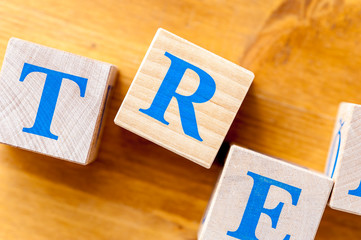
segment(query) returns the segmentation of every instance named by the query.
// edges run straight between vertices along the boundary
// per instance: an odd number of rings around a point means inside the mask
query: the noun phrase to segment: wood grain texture
[[[210,168],[235,117],[246,95],[254,77],[253,73],[179,37],[163,29],[159,29],[155,36],[124,100],[115,118],[115,123],[188,159],[205,167]],[[161,109],[162,105],[167,104],[164,112],[151,115],[143,110],[155,112],[155,109]],[[176,84],[172,79],[177,80],[176,74],[182,74],[179,84],[174,91],[171,86]],[[184,73],[179,65],[185,63],[189,67],[195,67],[200,70],[186,69]],[[191,101],[191,108],[188,110],[189,102],[182,99],[196,99]],[[163,92],[165,88],[167,93],[174,94],[169,97]],[[189,134],[189,128],[196,130]],[[178,93],[181,97],[171,97]],[[208,86],[213,84],[214,88]],[[202,79],[209,76],[209,79]]]
[[[330,207],[338,210],[361,215],[361,192],[359,188],[361,180],[361,166],[360,162],[361,146],[360,135],[361,137],[361,106],[356,104],[348,103],[342,103],[339,108],[339,109],[329,152],[328,162],[326,168],[326,173],[334,179],[335,183],[329,203]]]
[[[210,240],[214,239],[225,240],[235,239],[228,232],[237,232],[240,226],[243,237],[246,232],[258,239],[284,239],[286,235],[291,235],[290,239],[297,239],[312,240],[316,234],[333,185],[332,179],[322,174],[303,168],[233,145],[230,150],[225,165],[209,206],[199,236],[199,240]],[[252,201],[262,201],[263,196],[267,196],[264,203],[260,203],[259,208],[270,209],[269,216],[262,214],[258,217],[256,212],[257,208]],[[271,211],[279,207],[279,202],[284,202],[278,219],[275,211]],[[268,183],[272,185],[264,192],[260,191],[261,184],[265,187]],[[239,226],[246,216],[248,220],[245,225]],[[246,213],[249,203],[252,213]],[[252,229],[252,218],[257,227]],[[286,186],[274,185],[279,183],[288,185]],[[272,223],[268,217],[273,215]],[[260,178],[268,178],[263,180]]]
[[[13,37],[8,44],[0,75],[0,128],[0,142],[13,146],[48,155],[54,157],[82,164],[86,164],[94,160],[96,153],[105,103],[111,87],[114,83],[116,68],[110,64],[101,62],[19,39]]]
[[[85,240],[114,239],[187,240],[196,239],[198,227],[222,166],[227,146],[222,147],[218,159],[209,171],[115,125],[113,120],[157,29],[162,27],[210,51],[254,72],[256,77],[226,137],[226,142],[231,142],[320,171],[324,170],[338,106],[341,101],[361,103],[361,69],[359,35],[361,27],[361,3],[357,0],[331,1],[317,0],[201,1],[155,0],[125,1],[105,0],[85,1],[14,0],[0,2],[0,56],[4,56],[8,39],[13,36],[117,65],[121,73],[110,99],[108,114],[97,160],[89,165],[84,167],[3,145],[0,146],[0,239],[74,239]],[[318,240],[359,240],[361,233],[361,218],[357,216],[327,208],[316,236]]]

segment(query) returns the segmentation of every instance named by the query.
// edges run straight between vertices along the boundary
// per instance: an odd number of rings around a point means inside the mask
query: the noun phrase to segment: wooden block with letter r
[[[90,59],[23,40],[11,38],[8,45],[0,74],[0,142],[21,148],[81,164],[86,164],[94,160],[99,143],[99,139],[106,102],[117,71],[113,65]]]
[[[163,29],[159,29],[154,38],[122,104],[115,119],[115,123],[145,138],[205,167],[210,167],[253,80],[254,76],[251,72],[187,41]]]
[[[333,181],[325,175],[308,170],[237,146],[232,146],[229,153],[224,167],[199,230],[198,240],[218,240],[251,239],[257,240],[282,239],[286,240],[295,239],[309,240],[314,239],[333,185]]]
[[[326,166],[326,174],[334,179],[335,184],[330,198],[329,205],[331,208],[355,214],[361,215],[361,134],[361,105],[358,105],[350,103],[341,103],[340,105],[333,136],[329,153],[328,162]]]

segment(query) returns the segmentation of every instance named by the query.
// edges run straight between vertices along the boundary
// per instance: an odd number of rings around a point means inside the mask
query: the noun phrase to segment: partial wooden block
[[[82,164],[87,164],[95,158],[106,101],[117,71],[115,67],[110,64],[97,61],[33,43],[14,38],[12,38],[8,44],[0,75],[0,142],[21,148],[58,158]]]
[[[188,159],[208,168],[210,167],[241,104],[247,92],[254,77],[253,73],[218,56],[160,28],[156,34],[124,100],[115,119],[115,123]]]
[[[251,151],[237,146],[232,146],[226,161],[224,168],[210,202],[201,227],[199,231],[198,240],[211,240],[258,239],[262,240],[277,239],[300,239],[305,240],[314,239],[328,199],[333,184],[332,180],[324,175]]]
[[[330,198],[329,205],[331,208],[355,214],[361,215],[361,105],[359,105],[348,103],[341,103],[340,105],[333,136],[329,152],[328,161],[326,168],[326,174],[334,180],[335,184]]]

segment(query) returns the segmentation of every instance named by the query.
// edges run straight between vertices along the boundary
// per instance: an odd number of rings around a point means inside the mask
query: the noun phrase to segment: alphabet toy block
[[[145,138],[205,167],[210,167],[241,104],[247,92],[254,77],[253,73],[218,56],[160,28],[155,36],[126,96],[115,119],[115,123]]]
[[[115,67],[110,64],[104,63],[83,57],[18,39],[12,38],[8,44],[0,75],[0,142],[58,158],[82,164],[86,164],[95,159],[106,100],[117,71]]]
[[[200,229],[198,239],[203,240],[209,240],[258,239],[262,240],[277,239],[301,239],[306,240],[314,238],[328,199],[333,183],[331,179],[325,176],[261,154],[236,146],[232,146],[227,158],[226,163],[210,202]]]
[[[330,207],[338,210],[361,215],[361,134],[361,105],[359,105],[348,103],[342,103],[340,105],[336,123],[329,153],[328,162],[326,166],[326,174],[332,178],[335,182],[329,203]]]

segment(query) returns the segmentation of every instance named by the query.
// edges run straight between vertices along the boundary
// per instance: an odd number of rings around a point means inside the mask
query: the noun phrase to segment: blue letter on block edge
[[[335,137],[332,142],[329,159],[328,160],[328,165],[326,169],[326,175],[330,175],[330,176],[332,179],[338,162],[338,158],[339,156],[341,143],[342,137],[341,132],[342,134],[342,128],[345,122],[341,119],[339,120],[340,126],[336,136]],[[335,158],[333,164],[331,165],[333,154],[335,150],[336,142],[337,144],[337,146]],[[330,172],[331,168],[332,166],[332,172]]]
[[[271,219],[272,224],[272,228],[276,228],[284,203],[280,202],[276,208],[270,209],[264,208],[264,205],[271,186],[275,186],[285,190],[290,193],[292,200],[292,205],[296,206],[298,202],[301,193],[301,189],[266,177],[257,174],[249,171],[247,174],[253,178],[254,184],[240,224],[237,230],[233,232],[229,231],[226,234],[232,237],[243,240],[259,240],[255,235],[256,230],[260,217],[262,213],[268,215]],[[283,240],[290,240],[290,235],[288,233]]]
[[[88,79],[60,72],[37,66],[31,64],[25,63],[22,71],[21,76],[19,81],[23,82],[27,76],[31,73],[36,72],[44,73],[47,75],[46,78],[38,110],[34,124],[31,128],[23,128],[23,132],[29,133],[45,137],[56,140],[59,138],[51,132],[50,128],[52,121],[61,86],[63,79],[68,79],[74,82],[79,86],[80,90],[80,96],[83,97],[85,96],[85,92]]]
[[[165,77],[151,105],[148,109],[139,109],[139,111],[167,125],[170,124],[164,119],[164,115],[173,97],[177,100],[182,127],[185,134],[198,140],[203,141],[199,134],[193,103],[203,103],[209,101],[214,95],[216,88],[215,82],[211,76],[201,69],[165,51],[165,56],[171,60],[171,64]],[[199,77],[200,81],[198,88],[191,96],[184,96],[176,93],[177,88],[180,84],[181,80],[187,69],[193,70]]]
[[[353,190],[349,190],[348,193],[349,195],[358,196],[356,197],[361,197],[361,181],[359,185],[358,187],[359,188],[357,188]]]

